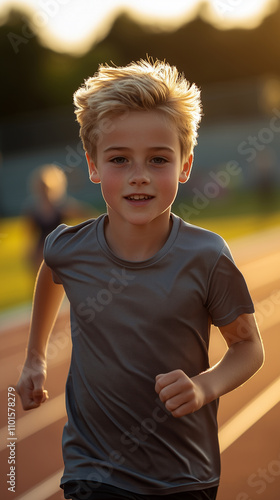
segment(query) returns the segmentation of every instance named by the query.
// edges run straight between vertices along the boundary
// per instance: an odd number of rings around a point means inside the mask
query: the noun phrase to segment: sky
[[[33,28],[40,38],[42,43],[57,51],[79,54],[85,53],[93,44],[106,36],[118,14],[124,11],[128,12],[134,20],[142,21],[157,29],[163,29],[168,30],[176,28],[195,17],[199,8],[203,4],[203,17],[220,29],[227,29],[237,27],[241,27],[245,29],[251,29],[255,27],[268,15],[275,10],[279,0],[159,0],[11,0],[0,0],[0,23],[3,23],[11,7],[22,7],[29,13]]]

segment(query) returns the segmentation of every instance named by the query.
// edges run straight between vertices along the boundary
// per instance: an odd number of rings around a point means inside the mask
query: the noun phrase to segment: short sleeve
[[[61,238],[65,230],[68,226],[63,224],[59,226],[47,236],[45,240],[43,254],[46,265],[51,268],[54,283],[58,284],[62,284],[62,281],[59,275],[58,269],[61,261],[62,256],[61,247]]]
[[[65,224],[61,224],[46,237],[43,252],[45,262],[47,266],[51,268],[54,282],[58,284],[65,284],[65,279],[75,262],[79,261],[81,257],[81,250],[89,247],[89,244],[92,244],[93,237],[93,233],[95,230],[96,224],[102,217],[101,215],[99,219],[90,219],[73,226],[69,226]]]
[[[225,244],[213,268],[209,279],[206,306],[212,319],[212,323],[216,326],[223,326],[232,322],[241,314],[254,312],[254,306],[244,278],[234,261],[228,246]]]

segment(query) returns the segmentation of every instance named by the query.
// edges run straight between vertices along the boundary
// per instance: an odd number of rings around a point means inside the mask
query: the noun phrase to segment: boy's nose
[[[150,182],[150,180],[147,169],[144,165],[138,165],[133,168],[129,181],[130,184],[138,185],[151,183]]]

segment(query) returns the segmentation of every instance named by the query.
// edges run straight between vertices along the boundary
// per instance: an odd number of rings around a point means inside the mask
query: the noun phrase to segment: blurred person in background
[[[28,253],[27,259],[36,273],[43,259],[43,249],[46,236],[58,226],[67,220],[83,217],[89,217],[92,212],[87,206],[67,194],[67,177],[62,169],[53,164],[45,164],[32,172],[28,182],[31,195],[26,201],[23,212],[30,230],[32,237],[31,247]]]

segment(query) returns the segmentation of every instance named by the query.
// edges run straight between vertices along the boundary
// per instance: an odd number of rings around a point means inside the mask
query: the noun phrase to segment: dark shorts
[[[168,495],[145,495],[133,493],[125,490],[108,485],[83,481],[74,481],[72,482],[68,482],[63,486],[65,499],[80,500],[149,500],[147,499],[156,500],[214,500],[216,499],[218,487],[214,487],[203,490],[196,491],[175,493]]]

